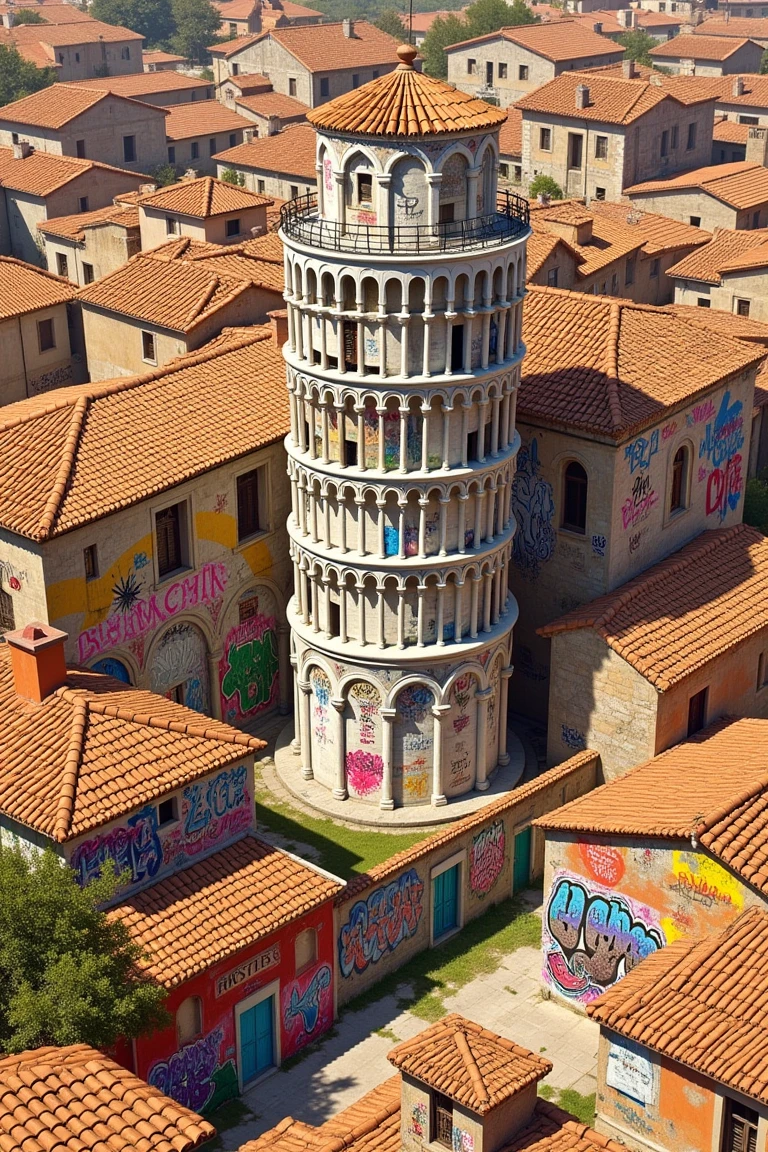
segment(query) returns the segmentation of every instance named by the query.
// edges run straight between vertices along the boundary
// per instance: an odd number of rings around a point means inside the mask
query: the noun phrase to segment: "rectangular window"
[[[737,299],[735,302],[736,306],[735,311],[738,316],[749,317],[750,313],[750,301],[746,299]]]
[[[613,272],[611,282],[611,294],[614,296],[618,295],[619,289],[619,278],[618,273]]]
[[[235,77],[239,75],[239,63],[233,63],[232,66],[231,76]]]
[[[261,531],[260,496],[264,486],[263,468],[257,468],[237,478],[237,498],[238,540],[241,541]]]
[[[94,281],[94,269],[92,264],[83,262],[82,266],[83,278],[83,283],[87,285]]]
[[[433,880],[433,939],[436,941],[459,927],[459,873],[460,865],[456,864],[435,876]]]
[[[467,63],[467,71],[469,75],[476,75],[476,59],[472,58],[468,58]]]
[[[171,797],[160,802],[157,809],[158,826],[162,827],[177,821],[177,806],[175,797]]]
[[[662,158],[668,156],[669,146],[669,132],[665,130],[661,132],[660,154]]]
[[[237,137],[236,133],[231,133],[229,136],[229,147],[235,147],[237,142]]]
[[[542,151],[551,151],[552,147],[552,132],[551,128],[547,128],[541,127],[539,135],[539,146]]]
[[[709,298],[697,298],[697,306],[704,308],[711,308],[711,302]]]
[[[759,1117],[757,1112],[731,1099],[726,1099],[726,1115],[721,1148],[721,1152],[756,1152],[758,1124]]]
[[[79,212],[84,213],[88,212],[88,207],[89,203],[88,196],[79,197]]]
[[[86,158],[85,139],[77,139],[76,142],[76,157],[81,158]]]
[[[98,567],[97,547],[96,544],[92,544],[83,549],[84,570],[86,580],[91,580],[97,578],[99,574]]]
[[[583,135],[576,133],[569,133],[568,140],[568,168],[571,170],[580,170],[582,167],[583,153]]]
[[[352,74],[352,88],[357,89],[360,85],[360,79],[359,74]]]
[[[766,672],[765,674],[766,665],[765,654],[761,653],[758,658],[756,686],[756,690],[759,691],[766,686]]]
[[[547,285],[551,287],[557,287],[558,283],[558,272],[559,270],[556,266],[555,268],[549,269],[547,273]]]
[[[216,153],[217,149],[215,137],[211,137],[208,142],[209,146],[209,155],[212,156]]]
[[[226,221],[226,236],[229,238],[234,237],[239,235],[241,231],[241,223],[239,218]]]
[[[257,190],[259,194],[264,194],[266,189],[265,179],[257,179]]]
[[[652,260],[650,267],[650,278],[658,278],[660,273],[660,258],[656,258]]]
[[[501,162],[499,164],[499,176],[503,179],[507,179],[509,175],[509,168],[507,163]]]
[[[595,187],[595,199],[603,201],[606,199],[606,189],[603,187]]]
[[[508,65],[505,63],[498,63],[498,79],[507,79],[508,73]]]
[[[317,942],[317,931],[313,928],[308,928],[297,934],[295,941],[295,974],[298,975],[316,963],[318,951]]]
[[[690,737],[704,728],[706,720],[706,710],[708,689],[704,688],[689,699],[687,736]]]
[[[123,137],[123,154],[124,162],[135,162],[136,158],[136,144],[134,135],[128,135]]]
[[[169,216],[170,217],[166,217],[166,231],[167,235],[179,235],[179,223],[177,219]]]
[[[195,141],[191,145],[191,152],[190,150],[191,159],[194,160],[199,159],[199,143]]]
[[[57,253],[56,256],[57,272],[59,276],[66,278],[68,277],[68,256],[62,253]]]
[[[760,211],[758,210],[753,213],[752,218],[752,228],[757,230],[760,226]]]
[[[687,140],[686,149],[690,151],[694,149],[696,145],[696,122],[692,122],[688,125],[687,136]]]
[[[674,125],[671,130],[671,146],[672,150],[677,149],[679,142],[679,125]]]
[[[357,177],[357,185],[358,203],[372,204],[372,174],[360,172]]]
[[[175,146],[169,146],[167,150],[168,162],[170,164],[175,164],[176,159],[176,155]]]
[[[37,321],[39,350],[41,353],[46,351],[55,349],[56,345],[55,338],[54,322],[53,317]]]
[[[516,184],[520,184],[522,180],[522,165],[515,165],[513,169],[513,179]]]
[[[162,577],[181,568],[184,564],[183,543],[183,532],[185,525],[184,504],[178,503],[157,513],[155,517],[157,548],[158,575]]]
[[[121,50],[121,58],[124,60],[130,60],[130,47],[126,47]]]
[[[451,1099],[436,1092],[432,1096],[431,1138],[434,1143],[450,1149],[454,1147],[453,1142],[453,1103]]]
[[[521,64],[518,67],[518,79],[522,81],[527,81],[529,78],[529,66]]]
[[[299,190],[298,186],[294,185],[289,185],[289,197],[292,199],[296,199],[299,194]]]
[[[156,361],[156,354],[155,337],[153,333],[146,331],[142,331],[142,356],[144,360],[154,364]]]
[[[321,98],[328,98],[330,93],[329,86],[329,77],[324,77],[320,79],[320,94]]]
[[[608,137],[604,135],[597,135],[595,138],[595,159],[607,160],[608,156]]]
[[[759,116],[739,114],[737,120],[738,124],[755,125],[759,124]]]
[[[625,285],[629,286],[634,283],[635,273],[635,265],[634,258],[627,258],[625,272]]]
[[[376,79],[379,78],[380,72],[379,74],[379,70],[375,69],[372,72],[372,79]]]
[[[694,227],[701,227],[701,218],[698,216],[690,216],[689,221],[690,225]]]
[[[293,77],[289,77],[288,82],[288,92],[289,96],[293,97],[297,97],[297,79]]]

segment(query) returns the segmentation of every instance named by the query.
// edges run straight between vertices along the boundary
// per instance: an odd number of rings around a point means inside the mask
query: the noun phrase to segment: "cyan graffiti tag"
[[[419,925],[423,911],[422,898],[425,885],[414,868],[410,869],[397,880],[372,892],[365,901],[357,901],[350,911],[348,922],[341,929],[338,942],[340,970],[345,978],[355,972],[361,973],[372,963],[377,963],[384,955],[395,950],[402,941],[414,935]]]
[[[300,1017],[303,1024],[303,1030],[308,1034],[312,1033],[317,1026],[322,1009],[322,994],[330,987],[332,978],[330,966],[324,963],[317,971],[308,985],[303,994],[299,995],[298,987],[294,986],[291,991],[289,1004],[285,1011],[285,1019],[286,1027],[290,1027],[295,1020]]]
[[[651,432],[650,438],[640,437],[625,447],[625,459],[629,461],[630,473],[634,474],[635,470],[649,468],[652,457],[658,452],[660,435],[658,429]]]

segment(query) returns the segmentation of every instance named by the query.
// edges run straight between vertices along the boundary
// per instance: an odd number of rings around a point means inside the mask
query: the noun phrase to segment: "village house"
[[[287,398],[274,382],[280,378],[281,353],[275,336],[262,326],[223,334],[213,345],[167,367],[147,370],[144,375],[66,390],[7,407],[1,426],[5,445],[1,465],[9,477],[0,490],[0,568],[6,629],[39,620],[68,631],[67,659],[163,694],[170,692],[193,708],[241,726],[275,710],[290,712],[292,692],[285,604],[291,573],[286,526],[290,506],[283,441],[289,426]],[[76,424],[80,431],[73,452],[61,463],[61,436]],[[247,408],[232,422],[231,400],[234,387]]]
[[[157,69],[129,75],[101,77],[76,83],[79,88],[99,90],[160,107],[168,107],[193,101],[211,101],[214,97],[214,86],[212,82],[194,77],[174,70]]]
[[[739,18],[747,18],[768,17],[768,4],[763,0],[725,0],[718,0],[717,8],[722,19]]]
[[[499,162],[498,185],[500,191],[507,190],[517,191],[522,181],[522,115],[520,110],[510,105],[507,111],[507,119],[499,131]]]
[[[246,74],[227,77],[216,89],[216,98],[226,106],[234,109],[237,101],[242,97],[274,92],[271,82],[267,77],[256,74]]]
[[[252,121],[214,100],[209,100],[201,103],[177,105],[169,109],[166,124],[167,148],[167,162],[182,171],[191,170],[200,175],[216,175],[216,163],[213,157],[223,149],[236,147],[242,143],[244,131],[250,129]]]
[[[690,736],[723,715],[768,717],[768,614],[764,611],[768,584],[768,542],[759,530],[740,524],[728,529],[709,531],[627,583],[546,625],[539,632],[551,640],[548,763],[565,760],[577,742],[600,753],[605,778],[611,779]],[[746,458],[732,449],[743,436],[744,410],[726,394],[715,419],[715,451],[728,454],[727,464],[709,476],[707,503],[727,502],[730,492],[743,486]],[[680,513],[685,514],[685,489],[690,487],[698,459],[692,440],[677,450],[673,463],[673,484],[682,491]]]
[[[253,124],[256,129],[255,135],[259,138],[274,135],[287,125],[301,123],[305,120],[307,108],[296,99],[271,91],[234,97],[234,109],[239,115]],[[254,137],[250,135],[244,139],[249,142]]]
[[[0,252],[13,255],[30,263],[44,265],[44,246],[37,226],[50,218],[68,216],[111,205],[115,197],[128,192],[137,191],[148,178],[140,174],[90,160],[29,150],[28,146],[21,144],[8,148],[0,148]]]
[[[187,65],[188,61],[183,56],[159,50],[143,50],[143,68],[144,72],[175,71]]]
[[[737,1149],[759,1148],[768,1118],[768,1077],[763,1030],[764,1014],[762,978],[768,956],[768,913],[752,906],[718,933],[670,940],[663,950],[654,952],[587,1008],[587,1014],[600,1025],[596,1130],[635,1152],[650,1152],[660,1148],[675,1152],[683,1147],[693,1152],[733,1152]],[[722,898],[721,892],[704,890],[701,899],[714,903]]]
[[[742,317],[768,323],[768,286],[765,281],[768,267],[768,230],[762,229],[752,232],[718,229],[709,243],[691,253],[669,269],[667,275],[674,285],[676,303],[704,308],[718,309]]]
[[[45,263],[48,269],[80,286],[85,286],[124,265],[141,249],[139,211],[135,204],[123,204],[118,198],[115,203],[104,208],[45,221],[37,227],[45,246]]]
[[[749,133],[749,126],[726,118],[722,116],[716,116],[713,131],[712,164],[742,161],[746,159],[746,149]]]
[[[0,108],[0,147],[25,144],[39,152],[93,160],[141,172],[165,163],[165,141],[167,110],[106,91],[82,88],[74,85],[55,84]],[[90,204],[84,210],[101,205]]]
[[[742,39],[747,38],[760,44],[764,51],[768,46],[768,17],[724,19],[714,17],[707,20],[693,28],[694,35],[718,36],[733,39]]]
[[[584,796],[535,820],[536,832],[546,836],[542,938],[544,987],[549,994],[582,1011],[599,995],[643,967],[646,958],[683,937],[693,940],[730,926],[743,909],[768,907],[768,888],[762,850],[751,848],[762,835],[767,795],[765,771],[768,722],[760,719],[742,719],[715,725]],[[606,936],[593,927],[608,917],[612,929]],[[670,1144],[674,1152],[690,1145]]]
[[[295,98],[308,107],[315,107],[390,72],[396,67],[395,41],[369,22],[348,20],[314,26],[276,27],[253,36],[239,37],[228,43],[210,46],[212,65],[217,87],[231,76],[247,73],[257,73],[267,76],[276,92]]]
[[[654,63],[669,70],[673,74],[697,76],[722,76],[759,72],[763,51],[762,45],[747,38],[739,39],[717,36],[681,34],[650,49],[649,54]]]
[[[526,355],[517,405],[517,425],[522,437],[511,501],[518,525],[513,548],[509,585],[520,606],[513,653],[515,671],[510,691],[518,711],[545,720],[550,692],[550,642],[537,631],[571,610],[613,590],[679,548],[708,527],[728,527],[741,521],[745,464],[737,484],[734,457],[748,458],[755,375],[766,349],[720,335],[716,340],[668,309],[532,285],[526,300]],[[724,404],[743,418],[725,456],[715,439],[718,414]],[[674,459],[693,437],[689,486],[681,491],[675,480]],[[572,751],[584,746],[578,734],[565,733]],[[735,481],[726,489],[720,482],[726,471]]]
[[[403,24],[404,34],[404,40],[407,41],[409,31],[411,35],[411,41],[418,49],[422,45],[435,20],[439,18],[444,18],[449,15],[455,15],[462,18],[466,8],[456,10],[437,10],[426,12],[400,13],[400,17]]]
[[[710,165],[635,183],[625,187],[624,192],[634,206],[645,211],[655,212],[712,232],[719,228],[734,229],[758,229],[768,226],[768,169],[761,160],[748,159],[740,162]],[[762,134],[757,143],[763,153],[768,143],[768,128],[751,129]]]
[[[522,113],[522,180],[526,188],[538,174],[551,176],[567,195],[618,201],[627,185],[711,161],[713,113],[712,98],[698,93],[671,95],[659,85],[636,77],[629,61],[624,76],[608,75],[599,72],[563,74],[518,102]],[[674,215],[648,204],[649,210]]]
[[[618,63],[625,53],[622,47],[584,26],[580,20],[564,19],[556,22],[516,26],[449,46],[446,50],[449,82],[468,94],[491,98],[502,107],[506,107],[565,72],[597,65]]]
[[[76,294],[71,286],[57,277],[14,258],[0,255],[0,343],[3,353],[0,363],[0,406],[77,381],[73,369],[69,330],[68,306]]]
[[[694,93],[714,99],[716,118],[724,117],[735,123],[747,125],[768,125],[768,76],[758,75],[738,75],[721,77],[684,76],[672,77],[663,81],[665,89],[674,95],[678,94],[684,98]]]
[[[101,75],[107,68],[113,76],[142,72],[142,35],[125,28],[89,19],[83,22],[51,25],[33,24],[17,25],[6,31],[1,42],[15,47],[26,59],[40,67],[55,67],[59,82],[84,80]]]
[[[151,190],[137,199],[142,251],[147,251],[174,238],[185,237],[218,245],[240,243],[243,239],[264,234],[267,230],[267,211],[271,203],[270,199],[233,184],[208,176],[192,179],[184,179],[175,184]]]
[[[578,17],[583,24],[602,36],[617,40],[629,31],[639,29],[656,40],[663,42],[671,39],[678,34],[685,19],[681,13],[647,11],[637,7],[613,10],[604,8],[578,14]]]
[[[247,36],[275,27],[316,25],[322,22],[323,14],[315,10],[293,2],[293,0],[213,0],[213,6],[220,13],[222,34],[231,38]]]
[[[287,200],[313,192],[317,187],[316,152],[316,138],[314,130],[310,125],[301,123],[290,126],[275,135],[254,140],[220,153],[215,158],[219,178],[226,171],[233,171],[244,177],[245,188],[262,195],[274,196]]]

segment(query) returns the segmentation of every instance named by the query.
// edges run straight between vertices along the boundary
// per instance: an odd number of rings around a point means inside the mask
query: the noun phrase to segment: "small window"
[[[697,306],[703,308],[711,308],[711,302],[709,298],[697,298]]]
[[[518,67],[518,79],[522,81],[527,81],[529,78],[529,66],[521,64]]]
[[[566,467],[564,477],[563,510],[561,525],[564,529],[583,535],[586,530],[587,499],[588,483],[587,473],[581,464],[576,461],[570,461]]]
[[[606,189],[603,187],[595,187],[595,199],[603,201],[606,199]]]
[[[237,496],[238,540],[243,540],[261,531],[260,504],[260,490],[263,486],[263,468],[257,468],[237,478]]]
[[[608,137],[604,135],[597,135],[595,138],[595,159],[606,160],[608,157]]]
[[[83,283],[87,285],[94,281],[94,269],[92,264],[86,262],[82,262]]]
[[[232,69],[231,76],[239,76],[239,63],[232,63]]]
[[[634,283],[635,273],[635,263],[634,258],[627,258],[625,272],[625,285],[629,286]]]
[[[257,190],[259,194],[264,194],[266,190],[266,185],[264,179],[257,179]]]
[[[372,174],[361,172],[357,174],[357,198],[359,203],[372,204]]]
[[[0,634],[10,631],[15,630],[15,615],[12,595],[0,587]]]
[[[217,146],[216,137],[210,137],[208,142],[209,148],[209,155],[212,156],[217,152]]]
[[[741,124],[752,125],[759,125],[759,117],[750,115],[739,114],[736,121]]]
[[[159,826],[167,825],[177,820],[177,806],[175,797],[170,797],[158,803],[157,813]]]
[[[498,63],[498,79],[507,79],[508,73],[508,67],[507,63]]]
[[[313,927],[298,933],[295,942],[295,974],[298,975],[316,963],[318,954],[317,939],[317,932]]]
[[[753,212],[752,219],[752,228],[757,230],[760,226],[760,211],[758,210]]]
[[[689,224],[693,227],[701,227],[701,217],[697,216],[689,216]]]
[[[513,179],[516,184],[520,184],[522,180],[522,165],[515,165],[513,169]]]
[[[99,574],[98,563],[97,544],[92,544],[83,549],[84,572],[86,580],[92,580],[97,578]]]
[[[60,52],[58,54],[58,63],[63,64],[65,60],[64,54]]]
[[[765,654],[761,653],[758,658],[756,690],[759,691],[766,686],[766,663]]]
[[[66,254],[60,253],[56,253],[56,258],[57,272],[59,276],[66,278],[68,277],[68,258]]]
[[[509,167],[507,163],[501,162],[499,164],[499,176],[503,179],[507,179],[509,175]]]
[[[539,135],[539,141],[540,149],[544,151],[551,151],[552,147],[552,132],[551,128],[547,128],[541,127]]]
[[[136,150],[135,135],[128,135],[123,137],[123,157],[125,162],[134,162],[136,159]]]
[[[169,164],[175,164],[176,158],[176,153],[175,146],[169,146],[167,150],[168,160]]]
[[[130,60],[130,47],[125,46],[121,51],[121,58],[124,60]]]
[[[679,125],[674,125],[671,130],[671,146],[672,150],[676,150],[678,146],[679,142]]]
[[[372,79],[378,79],[380,74],[378,69],[374,69],[372,72]]]
[[[191,144],[191,152],[190,150],[191,159],[194,160],[199,159],[199,142],[196,141]]]
[[[476,59],[472,58],[468,58],[467,63],[467,71],[470,76],[476,74]]]
[[[85,139],[79,139],[75,141],[76,151],[76,157],[81,158],[86,158]]]
[[[556,266],[555,268],[549,269],[547,273],[547,285],[550,287],[557,287],[558,283],[558,272],[559,270]]]
[[[79,52],[75,52],[75,60],[78,64],[80,61],[80,56]]]
[[[293,77],[289,77],[288,82],[288,92],[289,96],[293,97],[297,97],[297,79]]]
[[[360,79],[359,74],[352,74],[352,88],[357,89],[360,85]]]
[[[40,353],[55,349],[56,345],[55,337],[54,322],[53,318],[48,318],[37,322],[39,349]]]
[[[83,196],[79,198],[79,212],[86,213],[88,210],[89,201],[88,196]]]
[[[686,149],[690,151],[694,149],[696,145],[696,130],[697,126],[695,122],[691,122],[688,126],[687,135],[687,140]]]
[[[656,258],[651,261],[650,270],[650,278],[658,278],[660,273],[660,258]]]
[[[166,233],[170,236],[179,234],[179,223],[177,218],[171,217],[166,217]]]
[[[19,134],[16,132],[12,132],[12,144],[18,144],[19,142]]]
[[[661,132],[660,154],[662,158],[668,156],[669,146],[669,132],[665,130]]]
[[[454,222],[455,216],[455,204],[452,202],[444,203],[439,205],[439,223],[450,223]]]
[[[693,696],[689,699],[687,736],[690,737],[705,727],[708,689],[705,688]],[[741,1152],[747,1152],[745,1147]]]
[[[178,503],[157,513],[155,517],[157,548],[158,574],[162,577],[179,569],[184,566],[183,541],[183,530],[185,526],[185,507],[184,503]]]
[[[324,77],[320,79],[320,94],[321,98],[328,98],[330,94],[329,77]]]
[[[736,306],[735,310],[737,315],[743,317],[749,317],[750,313],[750,301],[746,299],[736,299]]]
[[[235,147],[237,143],[237,134],[232,132],[229,136],[229,147]]]
[[[298,198],[299,194],[299,190],[298,186],[294,185],[289,185],[289,196],[292,200]]]
[[[688,460],[689,456],[688,449],[682,445],[675,454],[672,467],[672,478],[669,509],[670,514],[684,510],[687,503],[687,490]]]
[[[237,24],[233,22],[229,22],[229,34],[232,39],[237,38]]]
[[[229,238],[234,237],[239,235],[241,231],[241,223],[239,218],[226,221],[226,236]]]
[[[432,1098],[432,1139],[436,1144],[449,1148],[453,1148],[453,1103],[451,1099],[435,1091]]]
[[[619,289],[619,278],[618,273],[614,272],[611,279],[611,294],[614,296],[618,295]]]
[[[177,1041],[179,1046],[190,1043],[202,1034],[202,1002],[200,997],[192,996],[185,999],[178,1008],[176,1015],[176,1021]]]
[[[156,363],[156,351],[155,336],[152,332],[146,331],[142,331],[142,356],[144,360],[154,364]]]

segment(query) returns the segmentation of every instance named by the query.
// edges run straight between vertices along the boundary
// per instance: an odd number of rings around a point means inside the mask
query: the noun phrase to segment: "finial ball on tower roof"
[[[418,54],[417,48],[410,44],[402,44],[397,49],[397,55],[402,64],[398,65],[400,69],[411,69]]]

